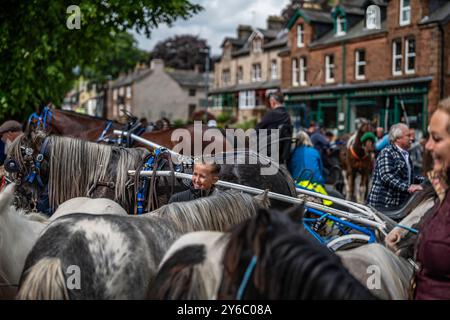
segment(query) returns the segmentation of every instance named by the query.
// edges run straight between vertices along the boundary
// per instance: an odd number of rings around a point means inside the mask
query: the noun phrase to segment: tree
[[[152,52],[152,57],[164,60],[166,66],[177,69],[194,70],[197,64],[200,68],[199,71],[203,72],[205,67],[206,55],[205,48],[207,48],[207,43],[205,39],[200,39],[196,36],[190,35],[176,35],[178,36],[171,37],[163,41],[157,43]]]
[[[74,2],[70,0],[55,1],[51,0],[36,0],[24,1],[2,0],[0,7],[0,121],[12,117],[24,117],[32,112],[40,103],[51,101],[57,105],[61,103],[65,93],[70,89],[75,79],[81,74],[88,73],[105,63],[106,59],[117,43],[116,37],[125,37],[122,32],[132,29],[150,36],[151,30],[163,22],[170,25],[178,18],[186,19],[203,9],[198,5],[192,4],[187,0],[85,0],[79,4],[80,20],[80,29],[74,28],[72,22],[78,18],[77,13],[68,12],[68,8]],[[120,39],[125,42],[130,40]],[[73,72],[77,68],[79,72]]]

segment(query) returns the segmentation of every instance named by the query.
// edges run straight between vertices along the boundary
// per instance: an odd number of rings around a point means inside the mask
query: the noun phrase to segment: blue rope
[[[416,229],[407,227],[400,224],[397,224],[396,226],[404,229],[413,233],[417,234],[420,232]]]
[[[247,268],[241,283],[238,290],[237,295],[237,300],[242,300],[243,295],[246,287],[253,271],[256,265],[257,261],[257,256],[253,256]]]

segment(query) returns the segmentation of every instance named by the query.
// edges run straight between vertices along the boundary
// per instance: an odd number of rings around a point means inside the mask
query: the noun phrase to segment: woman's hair
[[[442,100],[438,103],[437,110],[444,112],[450,117],[450,96]],[[447,132],[450,133],[450,121],[447,125]]]
[[[304,131],[299,131],[299,132],[296,137],[296,146],[313,146],[312,142],[308,134]]]

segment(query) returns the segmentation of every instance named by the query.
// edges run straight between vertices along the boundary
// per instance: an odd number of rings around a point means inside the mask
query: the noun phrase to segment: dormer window
[[[341,36],[346,34],[346,21],[345,17],[341,16],[337,16],[336,21],[336,36]]]
[[[304,26],[303,24],[299,24],[297,27],[297,47],[299,48],[304,47]]]
[[[400,2],[400,26],[402,26],[410,24],[411,20],[411,9],[410,0],[399,0]]]
[[[262,52],[262,40],[260,38],[256,38],[255,40],[254,38],[253,45],[253,52],[258,53],[258,52]]]

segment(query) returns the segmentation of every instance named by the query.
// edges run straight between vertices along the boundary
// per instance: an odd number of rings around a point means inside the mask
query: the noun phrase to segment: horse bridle
[[[42,180],[41,173],[41,166],[43,161],[45,157],[45,153],[47,149],[49,142],[49,138],[46,136],[43,142],[40,147],[39,152],[36,156],[33,156],[34,150],[30,147],[23,146],[19,146],[22,154],[25,166],[26,175],[22,172],[20,167],[16,159],[12,158],[8,159],[5,163],[5,170],[8,172],[16,175],[13,179],[15,183],[19,186],[25,183],[32,185],[36,182],[38,189],[44,189],[45,185]],[[37,211],[38,196],[38,192],[32,192],[32,197],[31,201],[32,205],[31,211]]]

